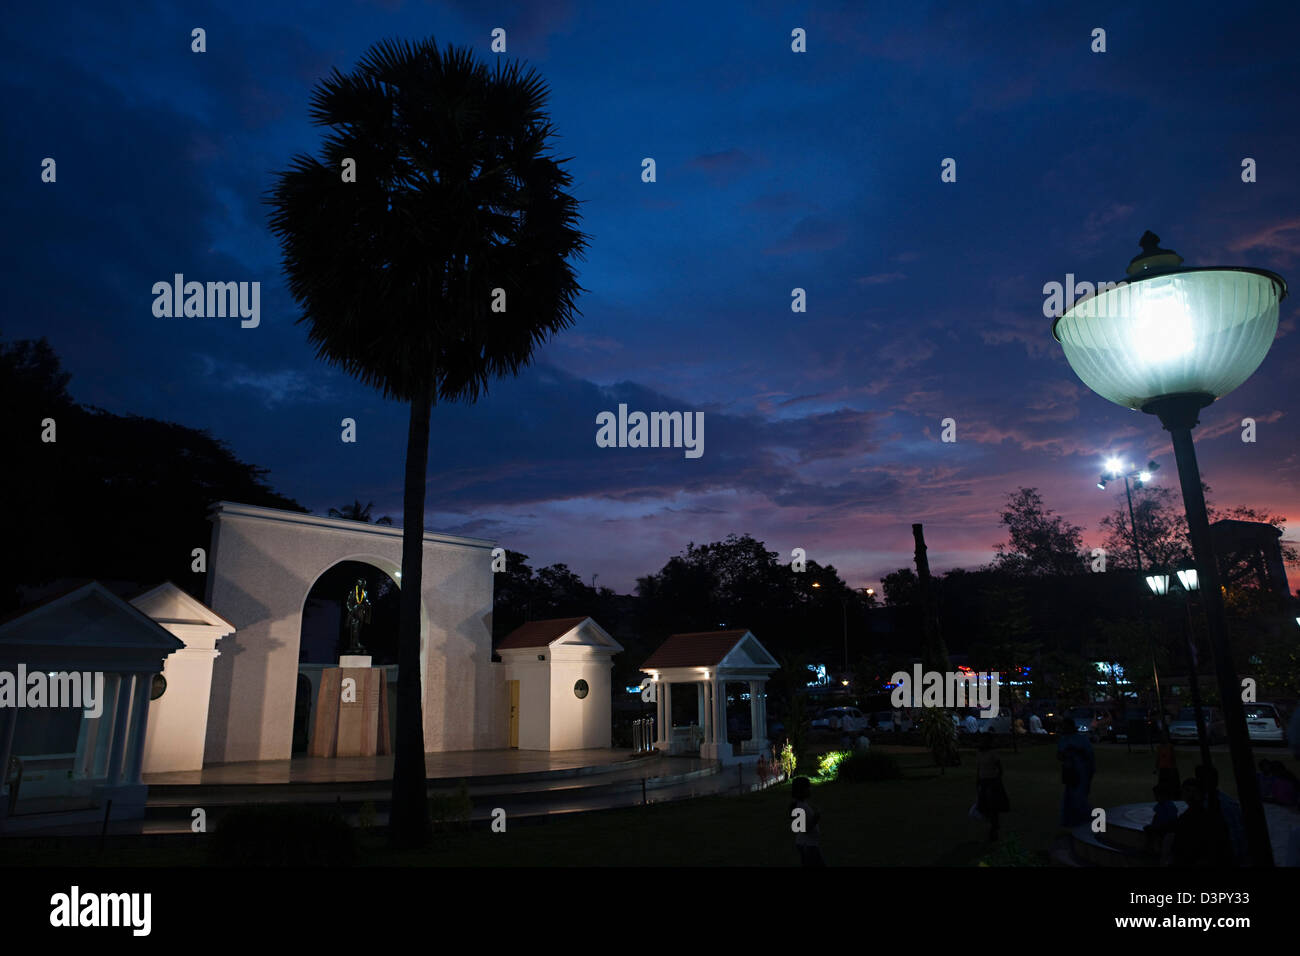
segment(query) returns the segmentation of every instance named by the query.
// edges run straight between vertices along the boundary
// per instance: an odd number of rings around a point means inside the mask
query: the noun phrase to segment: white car
[[[869,725],[869,719],[856,708],[852,707],[836,707],[826,711],[817,719],[812,722],[811,726],[815,728],[837,730],[846,733],[856,733],[866,731]]]
[[[915,728],[912,721],[905,713],[901,717],[901,724],[894,724],[895,716],[893,711],[881,711],[871,715],[872,729],[878,734],[885,734],[894,733],[896,729],[901,732],[908,732]]]
[[[1250,741],[1284,743],[1285,733],[1280,715],[1275,705],[1268,703],[1244,704],[1245,715]]]
[[[1010,715],[1006,713],[1000,713],[996,716],[990,717],[978,717],[978,733],[1010,734],[1012,730],[1012,724]]]

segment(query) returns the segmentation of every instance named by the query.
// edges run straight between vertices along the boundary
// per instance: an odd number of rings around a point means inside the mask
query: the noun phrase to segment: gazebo
[[[751,738],[742,743],[742,754],[756,754],[765,751],[769,745],[766,735],[766,683],[771,673],[779,669],[779,664],[748,629],[673,634],[640,667],[655,682],[657,748],[666,753],[680,752],[686,748],[681,740],[674,741],[672,725],[672,696],[674,684],[695,684],[699,719],[698,733],[702,735],[700,754],[703,758],[730,762],[736,759],[727,738],[726,683],[743,682],[748,685],[751,722]]]
[[[140,779],[145,756],[150,699],[168,657],[188,647],[144,610],[132,605],[95,581],[65,591],[0,622],[0,769],[21,768],[21,778],[14,776],[12,797],[26,801],[25,813],[59,812],[64,823],[103,818],[104,802],[112,799],[114,819],[141,818],[147,789]],[[60,687],[59,706],[28,704],[25,710],[2,698],[47,682],[51,688]],[[92,714],[84,706],[64,700],[72,695],[88,705],[87,687],[95,697]],[[165,598],[161,588],[144,597]]]

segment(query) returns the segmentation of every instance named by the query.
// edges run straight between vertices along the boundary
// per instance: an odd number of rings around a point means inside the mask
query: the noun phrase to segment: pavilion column
[[[120,675],[106,673],[103,708],[99,717],[94,719],[96,726],[94,748],[90,763],[90,768],[87,775],[92,778],[108,778],[109,757],[113,740],[113,722],[118,700],[122,692]]]
[[[656,720],[655,737],[657,744],[661,750],[667,749],[663,745],[665,740],[663,715],[664,711],[664,682],[656,680],[655,685]]]
[[[717,722],[716,743],[721,746],[727,743],[726,685],[725,680],[717,680],[713,683],[715,695],[715,718]]]
[[[666,743],[666,750],[671,754],[673,737],[672,732],[672,684],[664,681],[662,686],[664,701],[663,738]]]
[[[118,688],[114,719],[112,729],[112,740],[106,772],[108,785],[115,786],[121,782],[123,761],[127,742],[127,723],[133,675],[125,673],[118,673]]]
[[[707,739],[707,706],[704,685],[701,681],[700,683],[696,683],[697,697],[697,721],[701,730],[705,735],[705,739]]]
[[[752,680],[748,682],[750,697],[751,723],[751,749],[757,751],[760,747],[760,742],[765,738],[765,726],[762,715],[761,682]]]
[[[704,727],[704,743],[713,743],[714,723],[712,711],[712,696],[710,684],[707,680],[699,684],[702,702],[702,716]]]
[[[141,774],[146,735],[147,720],[152,686],[152,675],[138,673],[135,677],[135,691],[131,719],[129,759],[125,776],[125,783],[138,785],[142,783]]]
[[[12,752],[13,744],[18,716],[18,708],[0,708],[0,781],[7,779],[9,763]],[[0,821],[8,814],[8,802],[7,797],[4,802],[0,804]]]

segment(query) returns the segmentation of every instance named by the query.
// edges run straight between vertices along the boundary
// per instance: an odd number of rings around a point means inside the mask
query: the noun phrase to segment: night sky
[[[1162,463],[1161,482],[1176,483],[1171,447],[1157,420],[1096,397],[1071,372],[1043,314],[1045,282],[1118,280],[1147,228],[1193,265],[1253,265],[1297,281],[1300,252],[1298,6],[1293,3],[1116,3],[1077,13],[1060,4],[324,2],[290,16],[276,4],[23,4],[0,19],[5,145],[0,217],[5,227],[3,338],[47,337],[65,362],[76,401],[207,429],[316,514],[358,498],[399,519],[407,410],[316,360],[285,287],[262,196],[296,152],[318,153],[322,130],[308,122],[310,90],[335,65],[347,73],[372,43],[391,36],[471,46],[487,60],[492,28],[507,30],[508,53],[541,71],[591,247],[579,268],[581,319],[543,348],[519,379],[498,381],[478,405],[439,406],[433,413],[427,528],[485,538],[624,591],[686,546],[748,531],[787,557],[795,546],[862,586],[911,561],[911,522],[924,522],[934,569],[984,564],[1003,535],[996,514],[1007,493],[1028,484],[1100,545],[1099,521],[1118,502],[1094,484],[1107,453]],[[1197,449],[1215,502],[1300,515],[1294,296],[1270,354],[1251,381],[1203,413]],[[177,273],[197,281],[261,281],[261,326],[243,330],[237,318],[155,318],[151,287]],[[630,410],[704,412],[704,451],[597,448],[595,416],[622,403]],[[358,443],[340,442],[342,418],[357,419]],[[1242,417],[1258,421],[1258,442],[1240,441]],[[207,30],[207,53],[191,53],[191,28]],[[41,183],[41,160],[57,159],[57,184]],[[944,417],[956,419],[957,442],[939,442]],[[793,288],[807,290],[807,313],[791,313]],[[657,183],[641,182],[642,158],[656,159]],[[807,53],[790,51],[793,28],[807,30]],[[1107,53],[1090,52],[1094,27],[1106,29]],[[944,158],[956,159],[957,182],[940,182]],[[1258,182],[1242,183],[1243,158],[1256,160]]]

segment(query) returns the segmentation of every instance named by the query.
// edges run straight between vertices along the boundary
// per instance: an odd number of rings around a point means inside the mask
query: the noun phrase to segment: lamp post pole
[[[1191,681],[1191,691],[1197,726],[1202,763],[1208,768],[1213,766],[1209,747],[1209,739],[1205,723],[1199,686],[1199,678],[1193,621],[1191,610],[1191,592],[1187,591],[1186,608],[1188,623],[1187,639],[1189,655],[1189,670]]]
[[[1140,577],[1143,572],[1138,533],[1131,493],[1130,478],[1136,478],[1141,488],[1150,478],[1150,473],[1158,469],[1158,464],[1151,460],[1145,472],[1133,472],[1131,468],[1122,475],[1125,484],[1126,496],[1130,521],[1131,540],[1137,569]],[[1165,742],[1169,741],[1153,637],[1148,629],[1147,634],[1161,735]],[[1098,486],[1104,489],[1107,477],[1118,477],[1121,470],[1113,458],[1109,476],[1104,475]],[[1126,734],[1126,738],[1129,742],[1129,752],[1131,752],[1131,734]],[[1142,614],[1144,625],[1147,618]]]
[[[1208,517],[1191,430],[1198,422],[1200,409],[1213,402],[1213,396],[1192,394],[1164,397],[1147,404],[1142,410],[1157,415],[1172,438],[1193,551],[1198,574],[1234,773],[1251,858],[1254,865],[1273,866],[1273,858],[1266,820],[1253,766],[1239,680],[1228,641],[1226,617],[1218,568],[1211,541]]]

